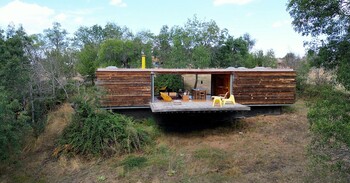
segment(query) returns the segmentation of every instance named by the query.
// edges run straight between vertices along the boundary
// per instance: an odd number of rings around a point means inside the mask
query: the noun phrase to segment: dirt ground
[[[67,104],[51,115],[47,129],[44,134],[35,141],[27,149],[21,161],[16,165],[7,169],[1,176],[0,182],[141,182],[227,182],[304,182],[307,170],[308,159],[306,153],[306,148],[309,142],[309,135],[308,124],[306,115],[307,109],[303,101],[299,101],[280,115],[251,117],[213,128],[183,133],[163,131],[154,146],[150,147],[143,152],[128,155],[112,157],[108,159],[93,159],[87,160],[80,157],[68,157],[62,156],[57,159],[52,156],[55,140],[69,120],[69,115],[72,111]],[[133,163],[125,163],[127,159],[134,159]]]

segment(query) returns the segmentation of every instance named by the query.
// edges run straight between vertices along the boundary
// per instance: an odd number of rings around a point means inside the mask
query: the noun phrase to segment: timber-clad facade
[[[243,68],[213,69],[117,69],[98,69],[96,73],[97,79],[97,85],[105,90],[106,94],[102,101],[103,107],[149,107],[150,103],[154,102],[154,76],[158,74],[204,74],[211,75],[211,90],[207,92],[211,95],[216,95],[224,93],[226,91],[234,95],[237,103],[245,105],[257,106],[272,105],[279,106],[292,104],[295,102],[296,84],[296,73],[291,69],[279,69],[259,68],[249,69]]]
[[[151,81],[150,72],[103,72],[97,71],[96,75],[97,77],[97,85],[103,88],[106,93],[105,97],[103,97],[101,102],[103,106],[111,106],[115,107],[120,106],[130,107],[135,106],[148,106],[151,98]]]
[[[279,104],[292,104],[295,102],[296,84],[296,73],[293,71],[277,71],[256,71],[244,72],[238,71],[234,72],[233,93],[238,103],[249,105],[256,105]]]

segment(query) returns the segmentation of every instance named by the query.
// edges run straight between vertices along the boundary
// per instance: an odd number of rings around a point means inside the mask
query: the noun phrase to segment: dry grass
[[[23,162],[23,167],[25,174],[14,173],[12,179],[6,180],[18,180],[28,182],[133,182],[259,182],[304,182],[307,170],[307,164],[306,147],[309,142],[308,125],[306,115],[306,108],[303,102],[299,100],[289,112],[281,115],[271,116],[258,116],[241,120],[230,126],[221,127],[188,133],[163,133],[158,139],[155,147],[150,147],[144,153],[132,154],[138,159],[142,159],[143,163],[133,162],[133,169],[125,169],[125,160],[129,156],[115,157],[104,160],[97,159],[89,160],[61,157],[57,159],[50,158],[50,151],[29,155]],[[63,127],[59,125],[56,129]]]
[[[58,110],[53,112],[48,115],[48,122],[43,133],[39,136],[34,145],[33,150],[35,151],[39,150],[43,150],[47,148],[49,149],[53,147],[55,141],[62,132],[63,130],[68,124],[70,120],[73,111],[72,107],[68,104],[63,104]]]

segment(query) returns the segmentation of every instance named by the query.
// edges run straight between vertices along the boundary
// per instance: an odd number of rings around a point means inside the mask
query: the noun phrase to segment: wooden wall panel
[[[238,103],[249,105],[289,104],[293,104],[295,102],[296,82],[296,75],[294,71],[268,71],[270,72],[262,71],[248,71],[243,72],[235,71],[234,74],[234,80],[233,91],[235,98]]]
[[[107,107],[133,107],[137,106],[141,107],[144,106],[148,106],[151,99],[151,76],[149,72],[126,72],[104,71],[96,71],[97,80],[96,84],[105,92],[105,96],[103,97],[101,102],[102,106]]]
[[[296,85],[296,72],[289,70],[284,71],[271,69],[268,71],[262,71],[256,70],[246,71],[248,70],[241,71],[237,70],[233,72],[234,76],[233,87],[233,93],[238,103],[249,105],[292,104],[295,102]],[[103,88],[106,94],[101,102],[104,107],[135,107],[148,106],[151,99],[151,71],[123,70],[116,71],[96,71],[97,80],[96,84],[100,87]],[[218,70],[213,76],[225,75],[229,76],[232,72],[226,74],[227,70],[222,70],[222,74]],[[212,87],[218,87],[215,81]],[[215,92],[215,88],[213,88],[214,93],[218,93],[219,91]]]

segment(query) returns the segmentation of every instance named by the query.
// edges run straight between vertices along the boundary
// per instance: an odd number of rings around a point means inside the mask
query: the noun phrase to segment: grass
[[[191,132],[181,133],[160,131],[158,136],[153,146],[148,146],[141,152],[135,152],[120,156],[116,155],[105,159],[95,158],[88,160],[77,157],[67,158],[61,157],[57,160],[48,158],[52,155],[50,151],[40,152],[28,155],[23,161],[23,167],[15,170],[13,176],[20,175],[20,172],[35,176],[39,176],[43,182],[88,182],[93,180],[97,182],[213,182],[303,182],[307,180],[308,160],[306,149],[309,142],[308,125],[306,117],[306,108],[303,102],[298,102],[292,111],[281,115],[267,116],[259,116],[240,120],[228,125]],[[10,178],[2,176],[2,181]]]
[[[214,167],[219,166],[220,166],[226,162],[223,162],[227,159],[227,155],[225,151],[221,149],[215,148],[199,148],[201,149],[196,149],[193,154],[194,158],[195,158],[199,160],[206,161],[208,164],[209,165]]]
[[[146,161],[147,163],[147,158],[146,158],[142,156],[138,156],[130,155],[121,162],[121,165],[124,167],[125,171],[129,171],[135,168],[140,168],[145,165]]]

